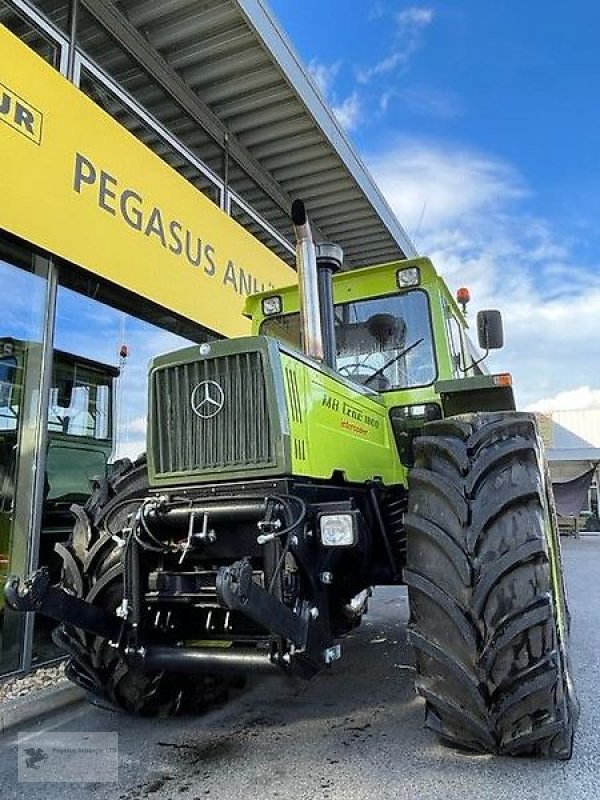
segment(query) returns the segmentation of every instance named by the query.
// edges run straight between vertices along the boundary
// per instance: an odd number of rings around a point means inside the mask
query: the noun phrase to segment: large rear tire
[[[126,458],[115,465],[109,478],[98,481],[91,496],[83,508],[74,508],[77,520],[67,548],[58,548],[63,558],[62,584],[77,595],[109,611],[115,611],[122,601],[124,548],[119,545],[119,536],[127,525],[129,517],[137,511],[148,490],[147,465],[144,457],[132,463]],[[221,677],[210,675],[191,676],[164,672],[147,673],[132,667],[107,640],[62,624],[54,633],[55,640],[71,654],[66,669],[67,677],[90,692],[91,699],[101,704],[143,716],[166,715],[180,712],[195,713],[226,695],[227,684]]]
[[[426,724],[444,740],[465,749],[509,755],[538,755],[569,759],[578,710],[569,670],[567,612],[560,557],[560,548],[541,444],[533,414],[510,412],[471,414],[430,423],[415,443],[415,466],[410,475],[408,512],[405,521],[408,539],[406,579],[410,605],[409,637],[416,654],[416,688],[426,701]]]

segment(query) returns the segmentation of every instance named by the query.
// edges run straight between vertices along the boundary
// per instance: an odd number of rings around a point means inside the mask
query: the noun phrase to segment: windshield
[[[339,373],[379,391],[428,385],[437,378],[428,300],[426,293],[420,289],[406,293],[336,305],[335,310],[337,369]],[[264,319],[259,332],[279,339],[299,349],[301,345],[299,314],[291,314]]]
[[[50,390],[48,422],[48,431],[65,433],[71,436],[87,437],[99,440],[107,440],[111,438],[111,388],[112,378],[97,371],[68,360],[64,362],[55,362],[53,381],[53,386]]]
[[[50,389],[48,413],[48,430],[74,436],[93,438],[97,440],[110,440],[112,436],[112,376],[68,360],[64,362],[60,360],[60,356],[55,356],[52,385]],[[23,388],[23,364],[19,364],[15,356],[1,356],[0,361],[0,431],[16,431],[22,402]],[[38,391],[36,386],[29,399],[32,409],[38,401]]]

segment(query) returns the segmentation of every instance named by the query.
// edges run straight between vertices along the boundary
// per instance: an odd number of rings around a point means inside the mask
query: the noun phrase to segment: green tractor
[[[465,317],[428,259],[422,258],[344,272],[339,247],[314,243],[303,203],[293,203],[299,285],[251,296],[246,305],[254,336],[197,345],[154,359],[149,372],[148,459],[120,462],[79,513],[64,560],[61,584],[54,587],[45,571],[10,581],[5,594],[13,609],[41,612],[61,621],[55,637],[69,653],[68,676],[106,704],[140,714],[191,711],[222,695],[241,674],[280,670],[309,679],[342,657],[343,636],[359,624],[374,585],[408,585],[410,607],[409,638],[415,653],[417,690],[425,700],[427,724],[447,742],[472,751],[570,758],[577,709],[568,660],[568,617],[551,489],[534,416],[515,411],[509,375],[487,375],[467,336]],[[488,310],[477,315],[479,343],[486,352],[503,344],[500,313]]]
[[[53,552],[69,539],[73,526],[72,503],[84,504],[90,494],[90,480],[95,476],[107,474],[109,461],[113,450],[113,406],[115,381],[119,373],[118,368],[55,349],[49,398],[43,510],[39,558],[40,564],[53,564],[57,580],[60,576],[60,560]],[[31,442],[27,440],[26,418],[39,393],[37,375],[42,354],[40,344],[10,337],[0,337],[0,589],[4,584],[11,559],[12,544],[24,531],[16,529],[16,510],[18,486],[18,467],[20,455],[31,450]],[[27,377],[31,369],[36,378]],[[5,597],[0,596],[0,609]]]

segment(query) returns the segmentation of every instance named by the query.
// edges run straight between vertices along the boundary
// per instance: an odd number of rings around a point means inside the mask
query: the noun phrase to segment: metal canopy
[[[288,240],[292,236],[289,214],[292,198],[299,197],[305,201],[318,236],[338,242],[344,249],[348,267],[414,257],[416,251],[322,96],[262,0],[81,0],[77,36],[78,46],[217,174],[224,177],[223,150],[227,149],[230,158],[225,177],[231,188]],[[126,116],[121,121],[129,127],[136,127]],[[40,0],[41,8],[52,5]]]

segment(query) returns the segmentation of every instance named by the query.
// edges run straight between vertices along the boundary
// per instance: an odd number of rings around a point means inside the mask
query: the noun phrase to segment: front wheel
[[[120,544],[120,539],[131,515],[137,511],[148,490],[147,465],[144,457],[131,464],[126,458],[116,464],[109,478],[100,480],[84,507],[76,509],[77,519],[69,544],[59,549],[63,559],[62,585],[76,595],[109,612],[115,612],[123,598],[124,549]],[[224,698],[229,684],[221,675],[186,675],[163,672],[144,672],[125,661],[118,650],[107,640],[66,625],[60,625],[54,633],[55,641],[71,654],[66,670],[67,677],[90,692],[91,698],[100,704],[141,716],[166,715],[180,712],[197,713],[214,702]]]
[[[561,571],[560,546],[536,423],[534,415],[510,412],[471,414],[430,423],[415,443],[415,466],[410,476],[408,512],[405,519],[408,541],[406,579],[410,605],[409,637],[416,653],[416,688],[426,701],[426,724],[446,741],[471,750],[510,755],[538,755],[570,759],[578,707],[569,671],[567,610]]]

